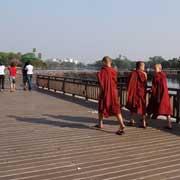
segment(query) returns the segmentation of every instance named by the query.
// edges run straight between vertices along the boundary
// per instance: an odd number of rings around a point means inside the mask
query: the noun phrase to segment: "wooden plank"
[[[138,179],[178,179],[180,176],[180,138],[180,128],[178,124],[173,124],[175,130],[167,131],[162,128],[167,123],[162,120],[150,121],[147,129],[142,129],[138,128],[138,123],[136,127],[127,127],[125,136],[118,136],[114,134],[119,125],[113,117],[105,121],[105,126],[104,130],[98,130],[92,127],[97,123],[97,114],[92,113],[94,104],[81,99],[64,95],[53,96],[54,93],[43,91],[24,92],[20,90],[12,94],[8,90],[0,94],[1,102],[2,103],[0,117],[0,179],[5,180],[67,180],[75,179],[78,180],[86,179],[101,180],[121,179],[125,180]],[[92,96],[97,96],[97,89],[93,88]],[[123,117],[129,117],[126,111],[123,111]]]

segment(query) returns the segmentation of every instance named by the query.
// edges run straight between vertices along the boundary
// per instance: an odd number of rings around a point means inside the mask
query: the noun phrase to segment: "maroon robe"
[[[127,89],[127,95],[128,93],[127,100],[127,104],[126,106],[131,112],[136,113],[141,115],[145,114],[146,110],[146,93],[147,79],[145,75],[142,71],[137,70],[133,70],[135,71],[132,71],[129,77],[129,79]]]
[[[99,113],[103,113],[103,117],[115,116],[121,113],[120,108],[118,93],[117,84],[117,73],[113,68],[104,66],[100,71],[98,74],[98,78],[100,86],[99,106]]]
[[[157,72],[159,73],[155,73],[155,74],[152,81],[151,97],[149,101],[149,106],[148,104],[147,112],[148,114],[152,114],[157,116],[158,115],[171,115],[171,108],[170,99],[169,97],[167,84],[166,79],[166,74],[163,72]]]

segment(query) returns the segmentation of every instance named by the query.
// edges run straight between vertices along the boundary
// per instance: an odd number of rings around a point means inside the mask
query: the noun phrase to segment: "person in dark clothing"
[[[28,83],[27,75],[27,71],[26,67],[28,64],[28,63],[27,61],[23,67],[22,71],[23,79],[23,84],[25,92],[27,89],[27,81]]]

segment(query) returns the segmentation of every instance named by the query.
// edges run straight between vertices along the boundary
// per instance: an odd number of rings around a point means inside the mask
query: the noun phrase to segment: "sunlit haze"
[[[180,0],[1,0],[0,7],[0,20],[1,24],[0,31],[0,51],[4,51],[27,52],[36,47],[38,51],[42,52],[43,58],[61,58],[72,57],[86,63],[101,59],[103,55],[108,55],[112,57],[116,57],[120,54],[124,55],[133,60],[146,59],[151,56],[159,55],[167,58],[180,57],[180,13],[179,9],[180,5]]]

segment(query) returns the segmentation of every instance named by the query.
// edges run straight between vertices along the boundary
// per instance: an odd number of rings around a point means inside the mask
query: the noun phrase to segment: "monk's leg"
[[[121,114],[117,114],[117,117],[116,115],[118,122],[119,120],[120,126],[120,127],[116,133],[118,135],[123,135],[124,133],[124,131],[125,125]]]
[[[120,125],[120,130],[123,130],[125,127],[124,121],[122,115],[120,114],[117,115],[117,120],[119,121]]]
[[[168,124],[168,128],[172,129],[171,118],[171,116],[169,114],[167,117]]]
[[[99,128],[103,128],[103,115],[104,114],[100,113],[98,115],[99,123],[98,121],[98,126]]]
[[[146,116],[144,113],[142,116],[142,127],[145,128],[147,127]]]
[[[130,125],[134,125],[135,123],[134,117],[134,113],[132,112],[130,112],[130,123],[129,121]]]

